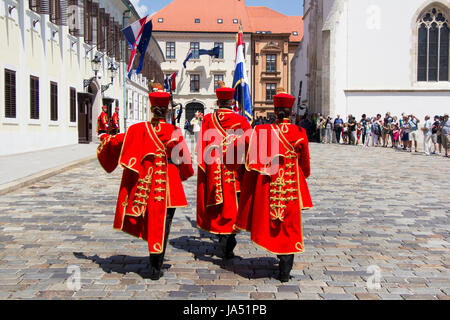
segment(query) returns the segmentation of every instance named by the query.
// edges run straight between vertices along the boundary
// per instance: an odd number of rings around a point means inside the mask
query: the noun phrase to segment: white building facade
[[[126,79],[127,85],[127,108],[128,112],[127,119],[127,125],[128,127],[134,124],[145,121],[149,121],[149,100],[148,95],[149,91],[148,86],[148,80],[140,74],[136,75],[134,74],[131,79]]]
[[[302,103],[307,106],[310,112],[317,112],[334,117],[339,114],[343,117],[349,114],[359,117],[364,113],[371,116],[388,112],[398,116],[402,113],[414,114],[421,119],[426,115],[441,115],[450,110],[449,43],[450,1],[445,0],[431,1],[417,0],[379,1],[359,0],[320,0],[316,1],[304,0],[304,17],[305,35],[292,64],[293,74],[293,92],[298,92],[302,82]]]
[[[0,51],[0,136],[1,142],[0,155],[12,154],[39,150],[80,143],[88,143],[96,140],[97,119],[101,111],[102,105],[108,105],[111,114],[117,105],[126,112],[123,107],[126,99],[124,70],[126,66],[120,32],[124,21],[128,23],[139,18],[131,3],[125,0],[95,1],[90,0],[66,1],[43,0],[39,1],[9,0],[0,0],[0,40],[2,44]],[[99,62],[95,67],[92,62],[96,56]],[[121,127],[124,127],[124,116],[121,116]]]
[[[236,48],[236,33],[179,32],[154,32],[154,36],[165,53],[165,62],[160,66],[167,77],[177,71],[178,73],[176,80],[177,87],[174,93],[174,102],[183,104],[184,110],[180,123],[183,130],[185,122],[193,119],[196,111],[200,111],[204,114],[212,113],[217,107],[217,98],[215,92],[218,81],[223,81],[225,85],[231,87],[233,82],[235,68]],[[222,47],[221,56],[216,58],[205,55],[192,58],[186,64],[186,69],[183,65],[190,47],[195,50],[202,49],[210,50],[218,45]],[[250,71],[251,61],[251,34],[244,34],[245,52],[248,79],[251,79]]]

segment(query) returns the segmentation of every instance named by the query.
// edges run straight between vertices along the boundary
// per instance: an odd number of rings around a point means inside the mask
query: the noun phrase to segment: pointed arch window
[[[433,7],[424,14],[421,17],[418,23],[418,81],[426,82],[449,81],[449,46],[450,26],[448,18],[440,9]]]

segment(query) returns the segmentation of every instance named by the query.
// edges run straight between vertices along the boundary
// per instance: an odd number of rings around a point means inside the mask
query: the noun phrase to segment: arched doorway
[[[89,144],[92,140],[92,115],[93,95],[90,93],[81,92],[77,94],[78,108],[78,126],[79,144]]]
[[[185,119],[190,122],[195,116],[195,113],[198,111],[202,112],[204,115],[205,111],[205,108],[203,104],[196,102],[191,102],[186,105],[186,109]]]
[[[97,137],[96,131],[97,127],[97,119],[101,111],[101,94],[99,94],[100,87],[96,79],[93,78],[88,81],[90,82],[84,84],[84,88],[88,92],[82,92],[78,93],[78,123],[79,143],[86,143],[88,144],[93,141],[93,137]]]

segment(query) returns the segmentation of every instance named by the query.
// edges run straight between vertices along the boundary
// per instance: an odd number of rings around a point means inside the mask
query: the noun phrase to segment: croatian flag
[[[122,30],[123,33],[132,51],[131,52],[130,59],[127,70],[128,78],[131,79],[133,63],[136,55],[136,51],[139,51],[140,55],[140,59],[139,64],[136,70],[136,74],[139,74],[142,70],[146,50],[147,50],[152,34],[152,29],[153,27],[151,17],[147,16],[130,25]]]
[[[193,57],[193,53],[191,49],[189,49],[187,54],[186,58],[183,63],[184,68],[186,68],[186,63]]]
[[[219,58],[221,48],[218,46],[210,50],[203,49],[199,49],[198,51],[198,55],[200,56],[204,55],[208,55],[212,57]],[[183,63],[184,68],[186,68],[186,64],[192,57],[193,59],[194,54],[192,51],[192,49],[189,49],[185,60]]]
[[[168,91],[175,91],[176,89],[176,80],[177,72],[174,73],[166,78],[164,82],[164,89]]]
[[[246,70],[244,53],[243,44],[243,34],[242,29],[238,32],[237,46],[236,63],[236,67],[234,76],[233,87],[236,90],[235,95],[235,99],[243,115],[245,115],[250,122],[252,121],[253,117],[253,111],[252,102],[249,83]]]

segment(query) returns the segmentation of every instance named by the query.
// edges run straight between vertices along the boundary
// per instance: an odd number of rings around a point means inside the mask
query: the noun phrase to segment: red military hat
[[[282,93],[277,95],[276,95],[273,97],[274,105],[275,108],[292,108],[296,99],[296,98],[288,94]]]
[[[170,99],[170,94],[166,92],[151,92],[153,93],[149,93],[149,97],[151,105],[153,106],[166,107],[169,105]]]
[[[230,88],[226,87],[221,87],[223,88],[218,88],[216,91],[216,93],[218,100],[230,100],[234,99],[235,93],[235,89]]]

